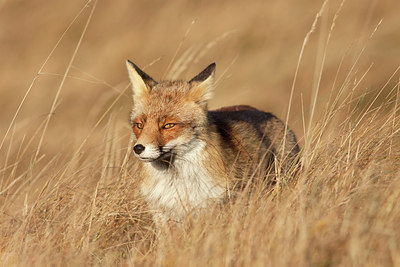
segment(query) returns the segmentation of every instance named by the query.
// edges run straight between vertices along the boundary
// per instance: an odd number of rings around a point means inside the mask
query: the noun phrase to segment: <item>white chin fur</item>
[[[156,160],[156,159],[147,158],[143,158],[139,156],[136,156],[143,162],[152,162]]]

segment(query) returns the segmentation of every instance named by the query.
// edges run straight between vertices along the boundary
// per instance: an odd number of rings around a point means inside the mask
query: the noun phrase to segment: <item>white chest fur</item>
[[[141,186],[141,190],[147,201],[155,208],[172,217],[182,217],[189,211],[194,208],[200,208],[205,206],[208,200],[221,198],[225,192],[225,186],[217,183],[217,181],[210,172],[204,165],[201,155],[204,145],[202,145],[186,154],[184,160],[175,160],[173,168],[166,170],[161,170],[156,168],[149,163],[144,163],[147,170],[148,176],[146,180]]]

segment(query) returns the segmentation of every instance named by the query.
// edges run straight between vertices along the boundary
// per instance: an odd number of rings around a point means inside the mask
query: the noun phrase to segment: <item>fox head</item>
[[[144,72],[132,62],[128,60],[126,63],[130,79],[132,85],[134,106],[131,116],[131,122],[136,141],[133,148],[135,156],[145,162],[150,162],[159,161],[171,163],[174,159],[185,158],[186,153],[197,147],[202,146],[202,140],[205,136],[207,123],[207,104],[212,95],[214,88],[215,63],[211,64],[196,76],[188,82],[184,81],[165,81],[157,82]]]

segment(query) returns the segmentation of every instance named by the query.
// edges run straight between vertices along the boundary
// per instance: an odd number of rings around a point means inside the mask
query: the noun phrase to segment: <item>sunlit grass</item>
[[[120,103],[131,105],[127,81],[120,86],[114,86],[74,66],[80,40],[84,40],[86,32],[83,28],[63,73],[44,72],[48,59],[42,65],[4,129],[0,149],[0,261],[4,266],[71,265],[154,265],[205,266],[228,265],[251,266],[307,266],[311,265],[378,266],[400,265],[400,204],[400,137],[398,68],[385,75],[385,83],[378,86],[372,83],[368,89],[360,87],[370,73],[371,65],[358,69],[368,43],[379,31],[380,22],[369,29],[368,37],[356,52],[345,54],[335,71],[327,73],[324,64],[327,54],[337,52],[330,50],[331,35],[342,12],[342,5],[338,5],[331,16],[325,16],[330,4],[321,7],[309,29],[304,30],[304,41],[294,68],[290,99],[282,98],[282,105],[289,106],[286,117],[280,118],[287,122],[298,122],[295,128],[301,144],[301,169],[293,179],[279,179],[280,183],[269,189],[261,183],[253,183],[255,187],[222,205],[209,206],[198,218],[188,217],[184,224],[166,229],[160,237],[151,219],[151,213],[137,191],[137,179],[130,166],[135,162],[131,152],[132,142],[128,119],[128,108]],[[31,121],[19,114],[21,108],[33,105],[28,95],[38,87],[39,79],[61,77],[53,95],[44,96],[51,103],[47,113],[38,115]],[[87,108],[78,107],[73,99],[62,100],[64,81],[81,88],[90,83],[113,91],[94,100],[77,91],[79,97],[87,97]],[[196,56],[200,57],[198,48],[185,49],[181,43],[165,71],[167,77],[183,73]],[[317,61],[311,89],[298,88],[297,82],[301,75],[301,66],[312,59]],[[304,52],[316,31],[321,36],[316,46],[318,57],[309,59]],[[296,91],[300,91],[301,109],[294,110],[292,105]],[[321,88],[324,75],[334,76],[328,89]],[[231,65],[220,72],[218,86],[222,86]],[[304,104],[303,93],[312,90],[309,106]],[[81,113],[72,118],[62,113],[76,109]],[[203,47],[213,47],[215,40],[209,40]],[[350,58],[352,63],[346,68],[341,64]],[[94,23],[86,9],[87,23]],[[95,13],[94,2],[90,2],[89,10]],[[53,48],[58,49],[59,41]]]

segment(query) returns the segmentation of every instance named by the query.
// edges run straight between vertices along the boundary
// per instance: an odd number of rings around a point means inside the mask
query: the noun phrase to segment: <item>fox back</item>
[[[287,173],[294,167],[299,150],[295,136],[291,130],[286,128],[282,121],[270,113],[266,113],[248,106],[239,106],[227,107],[212,111],[208,111],[207,104],[212,95],[214,88],[215,63],[211,64],[199,74],[189,81],[165,81],[157,82],[131,62],[127,61],[128,72],[132,83],[134,104],[131,116],[131,122],[135,138],[134,153],[138,160],[135,167],[135,175],[140,181],[140,191],[154,212],[157,220],[181,220],[189,213],[205,206],[210,202],[222,201],[227,193],[242,188],[250,176],[266,178],[269,174],[278,172]]]

